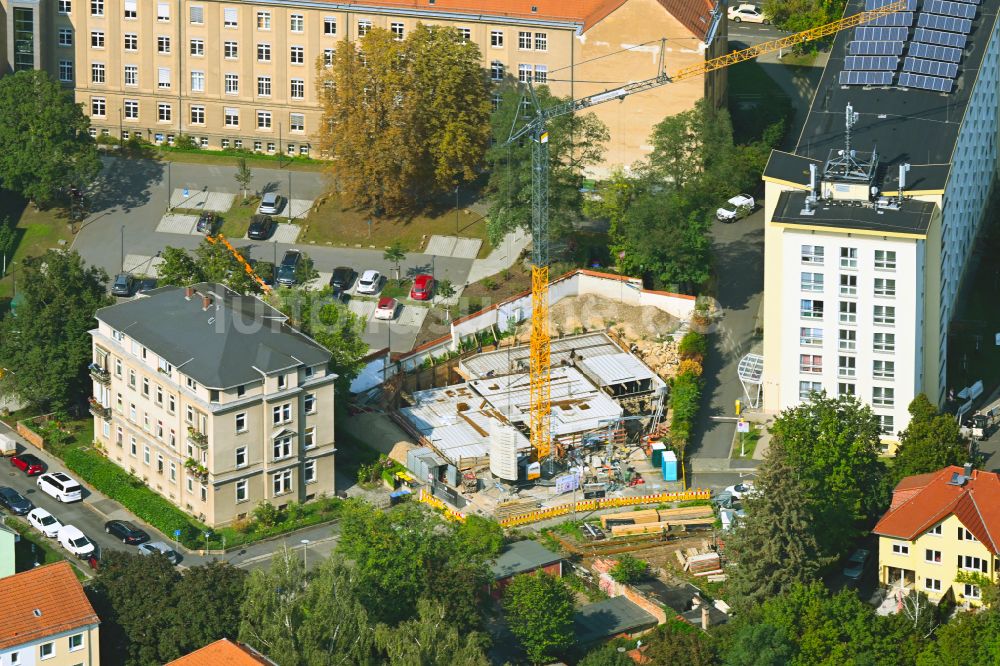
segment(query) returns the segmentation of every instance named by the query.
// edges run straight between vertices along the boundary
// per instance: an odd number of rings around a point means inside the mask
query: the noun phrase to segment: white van
[[[37,481],[39,489],[61,502],[73,502],[82,500],[82,489],[79,483],[67,475],[61,472],[42,474]]]
[[[61,527],[58,533],[58,542],[68,551],[81,558],[85,558],[95,552],[95,545],[85,536],[83,532],[73,525],[66,525]]]

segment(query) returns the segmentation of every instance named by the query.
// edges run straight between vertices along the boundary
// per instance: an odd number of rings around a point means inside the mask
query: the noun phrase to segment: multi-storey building
[[[4,618],[0,626],[0,666],[100,666],[99,619],[74,573],[72,565],[64,560],[0,579],[0,617]]]
[[[906,477],[894,489],[891,506],[872,531],[879,536],[879,582],[895,590],[917,590],[925,593],[935,602],[947,597],[956,603],[977,606],[982,603],[982,587],[963,573],[982,576],[995,583],[1000,562],[1000,477],[996,473],[974,470],[968,465],[964,468],[953,466],[931,473]]]
[[[496,82],[509,78],[548,85],[556,95],[578,97],[655,75],[661,55],[669,72],[726,52],[725,19],[714,0],[503,0],[368,0],[363,2],[202,0],[0,0],[0,72],[41,67],[75,90],[96,131],[113,136],[137,134],[154,142],[171,142],[180,133],[192,136],[202,147],[310,154],[322,115],[314,83],[317,64],[329,59],[343,40],[356,40],[374,27],[390,30],[401,39],[419,23],[454,27],[480,47],[484,74]],[[651,127],[666,116],[691,108],[703,96],[721,105],[725,92],[725,73],[721,71],[707,77],[678,83],[594,109],[611,131],[605,165],[629,165],[648,154]]]
[[[93,396],[90,407],[95,419],[95,436],[109,458],[145,481],[149,487],[213,527],[243,518],[261,501],[282,507],[290,502],[303,502],[334,492],[334,375],[328,368],[330,352],[286,323],[287,318],[257,298],[237,295],[221,285],[204,283],[185,288],[164,286],[126,302],[100,309],[95,315],[99,326],[93,330]]]
[[[963,275],[997,170],[1000,33],[997,28],[998,0],[986,0],[975,11],[971,37],[951,32],[939,37],[900,27],[902,42],[887,42],[890,52],[911,54],[905,59],[886,55],[884,66],[903,66],[904,72],[890,72],[885,85],[850,85],[862,63],[844,59],[866,48],[867,33],[846,30],[838,35],[794,152],[773,152],[765,172],[764,410],[774,412],[799,403],[812,391],[856,395],[877,413],[888,445],[909,422],[907,405],[921,391],[937,404],[944,404],[947,388],[948,328]],[[939,91],[918,88],[909,71],[932,63],[934,56],[960,59],[955,80],[937,77],[928,84],[939,85]],[[949,33],[966,47],[942,52],[917,39],[946,39]],[[864,10],[863,0],[851,0],[846,14]]]

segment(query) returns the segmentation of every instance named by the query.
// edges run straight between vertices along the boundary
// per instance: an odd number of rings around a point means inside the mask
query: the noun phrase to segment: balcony
[[[102,405],[96,398],[90,397],[88,400],[90,413],[95,416],[103,419],[110,422],[111,416],[111,409]]]
[[[110,372],[99,365],[95,363],[91,363],[88,367],[91,377],[96,381],[102,384],[106,385],[110,384],[111,378]]]
[[[207,448],[208,443],[208,439],[206,434],[200,432],[194,428],[189,426],[187,432],[187,440],[193,445],[203,449]]]

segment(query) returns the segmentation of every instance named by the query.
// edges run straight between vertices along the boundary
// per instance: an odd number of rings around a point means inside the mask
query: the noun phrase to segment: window
[[[519,50],[530,50],[532,43],[532,33],[525,31],[520,31],[518,38],[518,46]]]
[[[290,79],[290,97],[293,99],[304,99],[304,91],[305,85],[303,79]]]
[[[372,27],[372,21],[365,19],[359,19],[358,24],[357,33],[359,38],[364,36],[368,34]]]
[[[79,634],[71,635],[68,640],[69,646],[69,651],[75,651],[83,648],[83,634],[81,633]]]
[[[978,571],[982,573],[988,573],[988,561],[979,557],[958,555],[958,567],[963,570],[970,571]]]
[[[266,11],[257,11],[256,17],[257,29],[262,30],[270,30],[271,24],[271,17],[270,12]]]
[[[175,413],[176,406],[175,397],[173,394],[168,394],[168,404],[167,406],[168,412],[172,414]]]
[[[496,48],[500,48],[504,46],[504,32],[500,30],[492,30],[490,34],[490,39],[491,47]]]
[[[856,375],[856,361],[855,357],[849,356],[839,356],[838,361],[838,377],[843,378],[854,378]]]
[[[304,121],[304,114],[298,113],[291,113],[289,116],[289,125],[290,131],[300,132],[305,130]]]
[[[534,33],[534,47],[536,51],[547,51],[547,33]]]
[[[271,58],[271,49],[270,44],[266,43],[257,43],[257,58],[258,62],[270,62]]]
[[[164,103],[158,103],[158,121],[163,122],[170,122],[172,118],[172,108],[170,104]]]
[[[247,447],[238,447],[235,451],[235,464],[237,468],[241,468],[247,466],[248,462]]]
[[[234,41],[225,41],[224,44],[224,57],[227,59],[238,59],[238,43]]]
[[[880,424],[880,430],[882,434],[892,435],[894,431],[894,420],[893,416],[885,415],[876,415],[877,418]]]
[[[978,542],[978,539],[968,530],[960,526],[957,530],[958,538],[959,540],[963,540],[975,542]]]
[[[127,86],[137,86],[138,68],[136,65],[125,65],[124,70],[124,84]]]
[[[248,428],[247,423],[247,413],[239,413],[235,415],[235,427],[237,433],[246,432]]]
[[[162,89],[170,87],[170,72],[169,68],[160,67],[162,68],[158,68],[158,88]]]
[[[170,36],[157,36],[157,52],[161,54],[170,54]]]
[[[91,12],[91,16],[104,16],[104,0],[91,0],[90,4]]]
[[[311,414],[315,413],[316,407],[316,398],[314,394],[306,394],[304,398],[304,410],[306,414]]]
[[[941,579],[924,578],[924,589],[929,591],[940,592],[941,590]]]
[[[192,105],[190,111],[191,109],[190,122],[193,124],[197,124],[201,125],[205,124],[205,106],[196,106]]]
[[[262,149],[262,142],[259,140],[255,140],[253,146],[253,150],[256,151],[261,151]]]
[[[873,319],[875,324],[891,325],[895,323],[895,306],[887,306],[875,305],[873,312]]]
[[[102,31],[91,31],[91,44],[92,48],[104,48],[105,44],[105,33]]]
[[[457,28],[462,43],[464,44],[470,41],[471,37],[471,29],[464,27]]]
[[[822,329],[818,328],[801,327],[800,330],[800,345],[817,346],[822,345]]]
[[[939,524],[928,530],[927,530],[926,534],[938,536],[942,536],[942,524]]]
[[[71,0],[59,0],[57,10],[59,14],[70,14],[72,4]]]
[[[327,36],[333,36],[337,34],[337,23],[335,17],[325,17],[323,21],[323,34]]]
[[[824,302],[816,300],[804,299],[800,301],[800,314],[802,318],[818,319],[822,319],[824,308]]]
[[[91,115],[95,117],[102,117],[106,116],[106,102],[105,98],[94,97],[92,101]],[[134,389],[134,382],[133,387]]]
[[[896,266],[896,251],[879,250],[875,250],[874,255],[874,264],[876,269],[885,270],[895,270]]]
[[[533,69],[532,65],[528,64],[518,64],[518,76],[519,82],[524,83],[530,82],[533,76]]]
[[[137,6],[138,0],[125,0],[124,5],[124,19],[137,19]]]
[[[310,147],[308,145],[304,144],[299,146],[299,154],[302,156],[308,156],[310,151]]]
[[[53,657],[55,654],[54,642],[49,642],[40,645],[40,658],[45,659]]]
[[[811,394],[815,392],[818,393],[822,390],[822,384],[819,382],[799,381],[799,396],[800,400],[808,400]]]
[[[271,77],[267,76],[258,76],[257,80],[258,86],[258,96],[271,96]]]
[[[244,502],[248,500],[248,480],[241,480],[236,482],[235,487],[236,502],[239,503]]]
[[[314,426],[305,429],[303,437],[303,449],[309,449],[316,446],[315,433],[315,427]]]
[[[854,325],[857,321],[857,303],[841,301],[839,304],[839,321],[841,324]]]
[[[822,292],[824,285],[824,277],[822,273],[802,272],[800,278],[800,287],[802,291],[813,292]]]
[[[841,351],[849,351],[851,352],[856,351],[856,336],[857,332],[854,330],[840,329],[838,339],[838,349]]]
[[[73,46],[73,34],[72,29],[66,28],[61,28],[58,32],[58,42],[57,42],[59,46]]]
[[[981,591],[979,586],[971,584],[966,583],[964,586],[964,597],[971,599],[981,599]]]
[[[543,65],[536,65],[534,72],[534,78],[535,82],[540,83],[547,83],[547,66]]]
[[[334,57],[335,51],[334,49],[324,49],[323,54],[323,64],[327,67],[331,66]]]
[[[267,111],[257,111],[257,129],[270,129],[271,127],[272,116],[271,112]]]
[[[130,436],[130,455],[134,457],[137,455],[137,441],[134,436]]]
[[[307,367],[304,369],[304,373],[305,379],[309,379],[313,377],[315,373],[315,369],[312,367]]]
[[[166,2],[159,2],[157,6],[157,21],[165,22],[170,20],[170,3]]]
[[[284,390],[287,386],[287,379],[285,375],[278,375],[277,380],[277,386],[278,390]]]
[[[273,474],[273,494],[276,496],[291,492],[291,480],[292,474],[291,470],[286,470],[284,471]]]
[[[936,550],[926,549],[925,552],[925,561],[929,563],[941,563],[941,552]]]
[[[842,296],[847,296],[852,297],[857,295],[857,275],[847,275],[841,274],[839,280],[840,284],[839,289],[839,294]]]
[[[272,420],[275,425],[292,421],[291,420],[291,403],[275,406],[272,409]]]
[[[311,483],[317,481],[315,460],[308,460],[304,462],[303,471],[304,483]]]
[[[852,383],[845,382],[841,383],[838,383],[838,396],[852,396],[856,395],[856,385]]]
[[[135,33],[124,33],[124,50],[127,51],[134,52],[138,50],[138,35]]]
[[[190,39],[190,55],[196,57],[204,57],[204,39]]]
[[[239,79],[237,74],[227,73],[225,76],[225,92],[228,94],[238,94],[239,90]]]
[[[504,77],[505,72],[505,68],[503,63],[499,61],[491,61],[491,80],[496,81],[502,81]]]
[[[842,247],[840,250],[840,267],[843,269],[847,269],[852,270],[857,269],[857,248],[852,248]]]
[[[300,33],[304,31],[304,16],[300,14],[290,14],[290,30],[293,32]]]
[[[896,283],[895,279],[876,278],[874,281],[875,284],[874,291],[875,296],[890,297],[894,297],[896,291],[895,287]]]
[[[802,354],[800,357],[800,372],[807,373],[820,373],[822,370],[822,356],[816,355]]]
[[[150,386],[148,378],[144,377],[142,379],[142,395],[147,398],[149,397],[150,393]]]
[[[304,64],[304,47],[300,46],[290,46],[290,64]]]
[[[205,82],[205,73],[202,71],[191,71],[191,92],[204,92]]]
[[[895,335],[891,333],[875,333],[873,337],[873,347],[874,351],[883,352],[893,352],[895,348]]]
[[[74,77],[73,62],[68,60],[59,60],[59,80],[62,82],[72,82]]]
[[[892,543],[892,553],[900,555],[909,555],[909,545],[900,543]]]
[[[885,387],[873,387],[872,402],[873,406],[894,406],[894,389]]]
[[[894,379],[894,361],[875,360],[873,363],[873,378],[890,379]]]
[[[397,22],[392,22],[390,25],[390,29],[396,41],[402,41],[404,37],[404,27],[403,23]]]
[[[224,108],[224,122],[226,127],[239,127],[239,110],[235,108]]]
[[[238,27],[238,12],[237,8],[224,8],[224,27],[229,28],[234,28]]]

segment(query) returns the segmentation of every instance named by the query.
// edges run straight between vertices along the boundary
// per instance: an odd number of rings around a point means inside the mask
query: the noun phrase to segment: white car
[[[79,483],[69,476],[61,472],[54,472],[41,475],[36,482],[39,489],[61,502],[74,502],[82,500],[82,489]]]
[[[732,222],[742,218],[752,212],[755,206],[755,201],[752,196],[745,194],[740,194],[728,200],[727,205],[717,209],[716,216],[718,220],[725,222]]]
[[[27,519],[30,524],[48,538],[54,538],[58,536],[58,532],[63,526],[54,516],[44,509],[40,508],[36,508],[27,514]]]
[[[745,496],[754,492],[754,486],[753,482],[742,482],[725,488],[724,492],[731,494],[734,499],[739,500]]]
[[[66,550],[83,559],[92,554],[95,550],[94,544],[76,527],[72,525],[65,525],[58,530],[58,541]]]
[[[758,6],[751,4],[741,4],[735,7],[730,7],[727,14],[730,21],[737,23],[745,22],[752,23],[757,23],[766,25],[770,23],[769,19],[765,16],[762,10]]]
[[[366,294],[374,294],[378,293],[381,283],[381,274],[375,270],[365,270],[362,274],[357,283],[356,289],[357,293]]]

